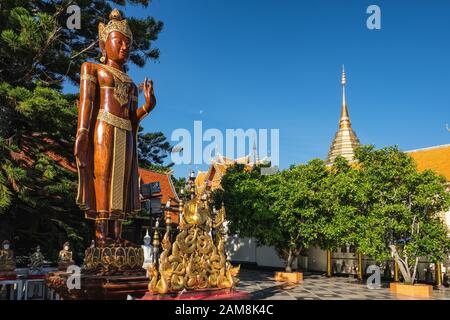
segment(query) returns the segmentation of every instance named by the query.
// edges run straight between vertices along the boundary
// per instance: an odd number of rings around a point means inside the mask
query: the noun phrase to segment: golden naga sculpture
[[[227,259],[224,246],[224,231],[225,211],[224,207],[212,214],[209,209],[207,200],[195,197],[184,205],[181,204],[182,211],[180,217],[179,232],[174,242],[170,243],[170,215],[166,221],[167,228],[161,243],[162,252],[159,259],[159,266],[150,263],[148,270],[150,282],[148,287],[150,292],[162,294],[184,290],[191,290],[211,288],[231,288],[237,285],[239,281],[237,277],[240,267],[233,267]]]

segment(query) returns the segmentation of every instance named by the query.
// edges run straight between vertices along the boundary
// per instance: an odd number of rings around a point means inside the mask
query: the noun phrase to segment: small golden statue
[[[170,214],[166,219],[166,232],[161,242],[162,252],[159,258],[159,267],[154,263],[148,264],[148,273],[150,281],[148,290],[153,293],[163,294],[185,290],[193,290],[211,288],[217,288],[222,289],[231,288],[237,285],[239,281],[237,277],[240,267],[233,267],[227,259],[224,246],[224,233],[225,210],[223,206],[218,211],[214,210],[212,215],[208,205],[208,198],[204,194],[201,198],[197,195],[184,205],[180,204],[181,209],[180,222],[179,226],[180,230],[174,242],[170,243],[171,223]]]
[[[70,244],[69,242],[65,242],[63,246],[63,248],[59,253],[58,269],[61,271],[66,270],[70,266],[75,264],[72,258],[72,251],[70,251]]]
[[[34,275],[38,274],[42,274],[43,270],[44,261],[45,259],[43,255],[40,250],[40,246],[38,245],[35,252],[30,256],[30,274],[34,274]]]
[[[16,264],[13,251],[11,248],[10,243],[8,240],[4,240],[2,244],[2,248],[0,250],[0,273],[7,273],[14,272],[15,268],[16,268]]]

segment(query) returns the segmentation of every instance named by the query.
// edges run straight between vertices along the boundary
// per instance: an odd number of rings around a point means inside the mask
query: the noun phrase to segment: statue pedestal
[[[164,294],[165,295],[161,295],[157,293],[153,293],[147,292],[144,297],[138,300],[250,300],[250,294],[246,292],[241,291],[234,289],[225,289],[209,288],[211,289],[193,290],[183,291]]]
[[[54,290],[62,299],[67,300],[126,300],[128,295],[137,298],[142,298],[148,289],[149,279],[143,275],[109,275],[103,276],[97,275],[81,274],[80,279],[80,289],[75,289],[69,290],[67,286],[67,278],[72,275],[64,272],[56,272],[48,275],[47,280],[48,287]]]

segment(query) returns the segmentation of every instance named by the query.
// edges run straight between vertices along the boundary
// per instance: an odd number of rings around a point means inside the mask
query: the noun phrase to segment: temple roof
[[[445,176],[448,182],[450,182],[450,144],[446,144],[448,145],[443,145],[420,149],[414,150],[406,151],[411,157],[415,159],[417,166],[417,170],[422,171],[428,169],[430,169],[441,175]]]
[[[343,88],[342,103],[341,114],[339,124],[339,128],[334,138],[329,151],[327,159],[327,163],[331,165],[337,156],[342,156],[349,161],[353,160],[356,148],[360,145],[360,142],[352,128],[347,106],[345,93],[346,77],[344,67],[342,73],[342,78],[341,83]]]
[[[245,156],[237,159],[231,159],[221,155],[217,154],[215,158],[211,162],[211,164],[207,171],[199,171],[196,177],[195,181],[195,185],[197,189],[197,192],[201,194],[206,189],[215,190],[221,187],[221,182],[222,178],[226,173],[227,169],[237,164],[241,164],[245,166],[244,170],[252,170],[256,164],[251,161],[250,155]],[[256,163],[259,164],[265,164],[269,161],[265,158],[262,160],[257,160]]]
[[[175,201],[179,200],[171,179],[171,175],[169,174],[160,173],[141,168],[138,168],[139,176],[142,183],[146,184],[156,182],[160,182],[161,193],[155,196],[161,196],[161,203],[165,204],[168,200]]]

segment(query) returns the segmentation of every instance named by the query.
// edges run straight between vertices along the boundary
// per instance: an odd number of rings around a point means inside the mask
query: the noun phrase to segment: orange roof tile
[[[448,182],[450,182],[450,144],[448,145],[444,145],[421,149],[416,150],[406,151],[412,158],[414,158],[417,164],[417,170],[422,171],[428,169],[430,169],[441,175],[445,176]]]
[[[160,182],[161,193],[158,195],[161,195],[161,201],[163,205],[169,200],[178,202],[178,197],[176,193],[175,189],[172,183],[170,174],[159,173],[148,170],[147,169],[139,168],[139,175],[141,179],[142,183],[146,184],[156,182]]]

